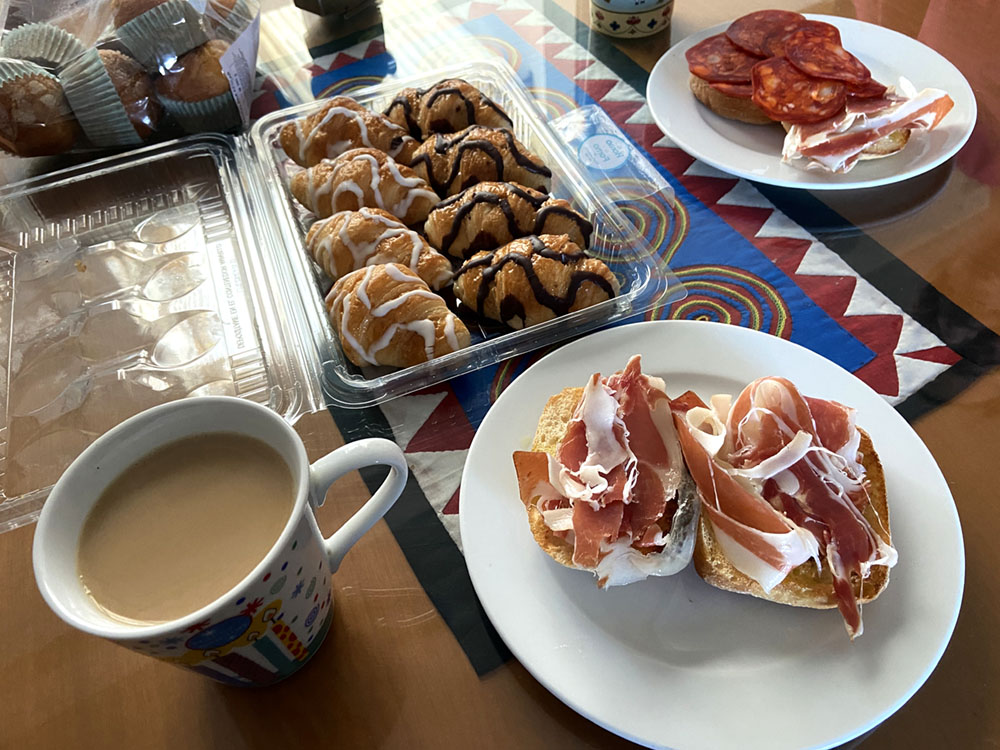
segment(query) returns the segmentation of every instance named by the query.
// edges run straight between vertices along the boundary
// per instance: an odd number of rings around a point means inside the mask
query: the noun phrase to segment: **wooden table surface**
[[[334,581],[337,605],[328,642],[300,675],[278,686],[258,691],[227,688],[72,630],[46,608],[34,584],[30,553],[33,525],[0,535],[0,601],[1,747],[277,747],[320,746],[399,748],[470,746],[507,748],[622,747],[631,744],[582,719],[545,690],[514,660],[481,679],[474,673],[457,642],[421,588],[385,523],[380,523],[349,553]],[[795,9],[861,18],[915,36],[953,61],[971,81],[980,106],[977,131],[934,197],[916,215],[892,218],[929,188],[920,179],[885,190],[877,200],[846,192],[817,196],[867,233],[986,326],[1000,333],[1000,263],[996,256],[1000,227],[1000,86],[994,54],[1000,34],[1000,9],[990,0],[971,0],[960,5],[942,0],[817,0],[787,4]],[[859,748],[1000,747],[1000,651],[995,644],[1000,625],[1000,579],[994,573],[1000,563],[1000,512],[994,508],[997,435],[1000,431],[1000,373],[993,371],[913,425],[938,461],[955,497],[965,533],[967,576],[963,607],[952,641],[935,672],[911,700],[859,744]],[[260,57],[296,49],[308,59],[308,48],[352,31],[352,24],[331,24],[291,7],[289,0],[265,2]],[[647,71],[667,47],[690,33],[768,4],[735,0],[712,3],[677,0],[671,34],[617,45]],[[367,496],[357,474],[340,481],[320,513],[321,526],[329,533]],[[331,417],[324,412],[304,417],[297,426],[313,458],[342,444]],[[587,2],[559,2],[583,20],[589,16]],[[385,15],[408,5],[400,0],[386,0],[381,11]],[[372,10],[352,21],[359,28],[372,24]],[[795,696],[777,695],[774,699],[793,703]]]

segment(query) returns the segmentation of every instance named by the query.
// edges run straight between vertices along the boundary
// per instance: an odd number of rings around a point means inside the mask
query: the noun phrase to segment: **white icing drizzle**
[[[300,160],[304,162],[306,158],[306,153],[320,129],[337,115],[343,115],[357,124],[361,141],[367,147],[373,147],[369,139],[365,113],[339,106],[330,106],[322,117],[303,139],[302,134],[302,121],[297,121],[297,131],[300,143],[299,154]],[[327,146],[327,156],[336,156],[347,149],[333,150],[340,144],[351,145],[351,141],[338,141]]]
[[[415,274],[406,272],[395,265],[389,264],[383,266],[386,273],[394,280],[400,282],[416,282],[420,283],[420,279]]]
[[[371,299],[368,293],[368,285],[377,269],[381,269],[394,280],[401,283],[417,283],[423,286],[423,282],[417,277],[394,265],[367,266],[362,281],[355,287],[353,295],[346,291],[341,292],[335,302],[342,305],[340,331],[343,338],[359,355],[362,360],[372,365],[378,365],[377,353],[388,346],[398,331],[404,330],[415,333],[423,339],[426,360],[434,359],[437,333],[434,321],[426,318],[391,324],[370,347],[365,348],[350,331],[350,317],[354,298],[367,308],[369,317],[382,317],[404,304],[409,298],[418,297],[437,299],[437,295],[425,288],[408,289],[373,309]],[[450,337],[445,333],[454,350],[459,348],[454,332],[453,314],[448,313],[446,325],[451,324],[452,332]]]
[[[449,313],[446,317],[444,328],[444,334],[449,345],[452,351],[456,351],[460,348],[455,329],[455,314]]]
[[[404,177],[399,170],[399,165],[390,157],[386,157],[384,163],[394,181],[403,188],[407,188],[400,200],[391,206],[387,206],[381,190],[382,176],[378,159],[370,153],[351,154],[349,161],[361,160],[368,163],[371,175],[369,188],[375,207],[385,210],[401,219],[405,217],[413,203],[422,196],[435,203],[439,200],[439,196],[431,190],[414,186],[422,184],[423,180],[419,177]],[[342,165],[348,163],[338,158],[332,173],[325,179],[321,178],[315,167],[310,173],[309,186],[309,198],[312,210],[316,211],[318,198],[333,189],[331,200],[331,208],[336,210],[339,196],[346,192],[354,194],[357,198],[359,206],[363,207],[367,206],[366,191],[352,180],[338,180],[338,173]],[[316,184],[317,180],[323,180],[320,184]]]
[[[359,355],[366,362],[373,365],[379,364],[375,360],[370,357],[365,349],[357,339],[352,334],[350,328],[350,313],[352,304],[352,300],[349,294],[343,293],[338,301],[342,303],[342,313],[340,327],[340,334],[346,341]]]
[[[367,267],[361,283],[357,286],[356,291],[357,296],[370,311],[372,306],[370,299],[367,294],[367,286],[376,267]]]
[[[331,208],[336,208],[338,203],[339,196],[345,192],[350,192],[356,196],[359,204],[363,205],[365,201],[365,194],[362,188],[350,180],[344,180],[338,184],[332,195],[331,202]],[[333,180],[327,180],[327,187],[332,186]]]
[[[414,231],[409,229],[396,219],[386,217],[362,206],[358,211],[342,211],[323,221],[324,225],[335,220],[339,222],[339,231],[326,233],[316,248],[316,258],[319,263],[330,271],[334,270],[330,259],[334,240],[338,239],[351,253],[353,264],[349,270],[356,270],[367,265],[376,265],[388,262],[401,262],[398,257],[379,254],[379,247],[383,242],[398,236],[406,237],[409,241],[410,253],[406,265],[416,273],[418,269],[418,263],[425,245],[423,239]],[[359,214],[365,219],[383,225],[386,229],[369,242],[356,242],[352,237],[349,226],[355,214]]]
[[[403,293],[397,297],[386,302],[371,310],[372,317],[382,317],[387,313],[397,308],[412,297],[422,297],[430,299],[438,299],[438,296],[428,289],[414,289]]]

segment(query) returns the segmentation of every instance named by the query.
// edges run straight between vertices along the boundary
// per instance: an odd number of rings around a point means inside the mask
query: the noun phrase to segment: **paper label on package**
[[[241,270],[238,261],[233,255],[232,243],[227,240],[210,243],[207,250],[210,261],[216,270],[216,276],[221,282],[217,291],[220,317],[222,318],[228,353],[232,356],[255,346],[253,331],[244,330],[244,325],[253,320],[248,304]]]
[[[248,126],[250,118],[250,108],[255,79],[259,37],[260,14],[258,13],[250,24],[221,57],[220,62],[224,73],[229,81],[232,93],[240,113],[242,123],[244,127]]]

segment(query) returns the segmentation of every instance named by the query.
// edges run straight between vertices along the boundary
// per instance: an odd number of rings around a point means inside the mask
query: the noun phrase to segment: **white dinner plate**
[[[860,380],[819,355],[777,337],[734,326],[697,321],[658,321],[622,326],[584,337],[545,357],[512,382],[489,411],[471,444],[461,486],[460,525],[465,557],[473,583],[488,616],[513,653],[538,681],[577,712],[620,736],[654,747],[750,750],[831,747],[869,730],[897,710],[925,681],[941,657],[957,620],[964,580],[964,551],[958,516],[945,479],[924,444],[899,414]],[[886,592],[863,609],[864,634],[851,643],[838,611],[798,609],[718,590],[703,582],[690,566],[680,574],[601,591],[591,575],[559,566],[535,545],[519,497],[511,453],[529,448],[545,400],[565,387],[584,384],[591,373],[619,370],[634,353],[641,353],[643,371],[665,378],[670,396],[692,388],[703,398],[719,392],[737,393],[751,380],[771,373],[788,377],[808,395],[835,399],[858,408],[858,423],[869,432],[883,462],[890,501],[892,540],[900,555]]]
[[[662,131],[682,149],[709,165],[741,177],[778,186],[815,189],[842,189],[872,187],[904,180],[934,168],[955,154],[969,138],[976,121],[977,106],[971,87],[958,69],[940,54],[912,38],[886,28],[853,19],[815,14],[805,14],[808,19],[827,21],[840,29],[843,46],[869,67],[875,79],[885,84],[897,84],[901,75],[909,79],[918,90],[928,87],[945,90],[956,104],[935,130],[914,132],[908,145],[899,153],[887,158],[863,161],[847,174],[807,171],[781,162],[784,131],[779,125],[750,125],[718,116],[696,100],[689,87],[690,74],[684,53],[703,39],[725,31],[727,22],[694,34],[674,45],[660,58],[649,75],[646,93],[652,116]]]

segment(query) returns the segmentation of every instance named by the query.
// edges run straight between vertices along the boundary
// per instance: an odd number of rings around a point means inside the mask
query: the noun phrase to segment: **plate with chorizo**
[[[765,9],[696,33],[675,45],[655,64],[647,83],[647,98],[654,121],[676,145],[705,163],[732,174],[767,184],[814,189],[853,189],[889,184],[919,175],[945,162],[965,144],[975,126],[977,107],[972,90],[962,73],[943,56],[916,40],[886,28],[853,19]]]

